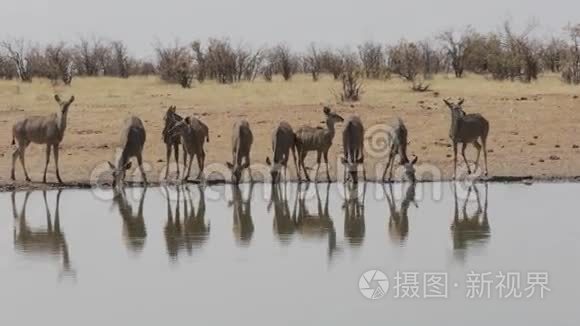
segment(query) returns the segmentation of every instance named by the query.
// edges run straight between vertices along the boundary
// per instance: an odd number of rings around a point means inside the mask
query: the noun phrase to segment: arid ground
[[[271,152],[271,132],[279,120],[287,120],[296,128],[304,124],[321,125],[323,105],[329,105],[345,118],[352,114],[360,115],[368,131],[377,125],[391,124],[396,117],[402,117],[409,130],[409,155],[419,155],[418,173],[420,180],[440,177],[427,171],[439,170],[444,180],[452,175],[452,151],[448,134],[451,115],[441,99],[465,97],[465,111],[482,113],[491,123],[488,143],[489,170],[491,176],[530,176],[543,179],[580,177],[580,136],[577,131],[580,123],[580,88],[566,85],[553,75],[542,76],[536,83],[498,82],[471,75],[461,80],[439,75],[431,82],[433,91],[421,93],[411,91],[408,83],[395,79],[384,81],[364,81],[364,93],[359,103],[339,103],[335,96],[341,85],[327,76],[316,83],[303,74],[288,82],[276,80],[270,83],[260,80],[229,85],[221,85],[211,82],[195,84],[190,90],[163,83],[155,77],[122,79],[108,78],[75,78],[71,87],[53,86],[49,81],[37,80],[30,84],[13,81],[0,81],[0,185],[4,188],[27,188],[19,162],[16,167],[16,184],[9,179],[12,153],[11,139],[12,125],[16,120],[28,115],[45,115],[56,111],[58,107],[53,98],[54,93],[67,97],[74,94],[76,99],[70,110],[65,137],[61,145],[60,173],[67,184],[87,183],[94,169],[103,169],[105,161],[114,159],[123,120],[131,114],[139,116],[146,124],[147,138],[144,158],[150,166],[149,181],[159,181],[165,162],[165,147],[161,138],[164,112],[169,105],[176,105],[180,115],[197,115],[210,127],[210,143],[206,144],[208,175],[214,170],[224,170],[223,163],[231,158],[231,127],[236,119],[246,118],[250,123],[254,134],[252,162],[262,164]],[[35,188],[42,177],[44,162],[44,146],[31,144],[26,152],[27,167]],[[369,179],[380,179],[385,162],[385,148],[367,155],[365,163]],[[337,125],[337,132],[330,156],[331,175],[334,179],[342,147],[342,125]],[[47,180],[56,181],[52,157]],[[467,151],[468,159],[473,163],[476,152],[471,145]],[[310,153],[306,164],[313,168],[316,154]],[[294,164],[289,164],[289,171],[294,180]],[[261,179],[258,167],[254,171],[256,179]],[[323,167],[319,176],[324,179]],[[198,168],[194,165],[193,178]]]

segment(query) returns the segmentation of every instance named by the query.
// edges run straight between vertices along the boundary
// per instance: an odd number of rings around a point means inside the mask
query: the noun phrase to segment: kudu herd
[[[311,180],[305,160],[309,152],[317,152],[315,178],[317,182],[322,158],[326,166],[326,180],[331,182],[328,157],[336,131],[335,124],[344,122],[342,137],[343,156],[340,161],[344,166],[344,181],[356,184],[358,180],[358,171],[362,165],[363,181],[367,181],[364,163],[365,155],[365,129],[361,118],[355,114],[346,120],[326,105],[322,111],[324,118],[321,126],[303,125],[295,131],[287,121],[281,121],[272,132],[272,159],[266,157],[266,163],[270,166],[271,182],[279,182],[282,174],[287,181],[287,166],[291,151],[298,180],[302,182],[302,173],[307,182]],[[25,164],[25,150],[30,143],[46,144],[46,158],[43,180],[46,184],[46,174],[52,149],[56,167],[57,182],[62,183],[59,171],[59,147],[64,137],[69,109],[74,100],[74,96],[65,102],[56,94],[55,99],[59,106],[59,111],[47,116],[33,116],[22,119],[15,123],[12,130],[14,150],[12,157],[11,180],[15,179],[14,167],[16,159],[20,160],[26,181],[30,181]],[[202,181],[206,155],[204,146],[209,140],[209,128],[205,123],[193,116],[182,117],[176,111],[176,106],[170,106],[164,116],[164,127],[162,133],[162,139],[166,146],[166,156],[165,179],[168,179],[170,158],[173,149],[179,179],[179,147],[183,147],[183,156],[184,172],[181,180],[187,181],[190,175],[193,159],[197,158],[199,170],[196,180]],[[473,173],[465,156],[466,145],[471,144],[478,150],[474,170],[478,170],[481,151],[483,149],[485,167],[484,174],[488,176],[487,151],[487,139],[489,132],[489,123],[481,114],[468,114],[461,108],[465,100],[461,99],[456,103],[444,98],[444,102],[451,111],[451,124],[449,136],[453,144],[453,174],[456,178],[458,143],[462,144],[462,155],[469,174]],[[146,138],[145,126],[140,118],[132,116],[125,121],[121,131],[121,150],[115,164],[108,162],[113,176],[112,187],[122,186],[127,172],[132,166],[130,159],[136,158],[143,182],[147,184],[147,178],[143,164],[143,154]],[[415,155],[411,161],[407,154],[408,130],[402,119],[398,118],[388,131],[389,145],[387,149],[387,160],[382,179],[383,182],[391,180],[396,156],[400,157],[397,164],[403,168],[403,178],[415,183],[415,165],[419,159]],[[253,181],[250,158],[253,141],[253,134],[249,122],[242,119],[234,123],[232,135],[232,161],[225,163],[231,172],[231,180],[234,185],[242,182],[242,172],[247,169],[250,181]]]

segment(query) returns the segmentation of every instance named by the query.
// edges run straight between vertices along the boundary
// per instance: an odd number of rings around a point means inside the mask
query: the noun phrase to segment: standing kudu
[[[489,123],[481,114],[466,114],[462,107],[465,99],[461,99],[455,104],[446,99],[444,101],[451,111],[451,125],[449,135],[453,143],[454,167],[453,174],[453,178],[456,179],[457,161],[457,148],[459,143],[462,143],[462,155],[466,165],[469,174],[471,174],[471,170],[468,162],[465,156],[465,151],[467,144],[471,143],[477,150],[477,159],[476,157],[474,172],[478,169],[481,151],[483,146],[484,161],[485,163],[485,176],[488,176],[487,151],[486,144],[489,131]],[[480,145],[478,140],[481,139],[482,144]]]
[[[253,180],[250,165],[250,154],[253,141],[253,135],[249,123],[245,120],[241,120],[234,123],[232,138],[232,151],[233,161],[225,163],[232,172],[232,181],[235,185],[239,183],[242,175],[243,170],[247,168],[251,183]]]
[[[176,113],[176,106],[170,106],[166,112],[164,116],[164,128],[162,132],[163,141],[166,145],[166,162],[165,179],[169,178],[168,177],[171,152],[173,148],[176,164],[177,172],[177,176],[179,179],[179,146],[182,142],[181,136],[177,134],[171,134],[170,131],[178,122],[183,121],[183,119],[180,115]],[[185,148],[185,144],[183,144],[183,160],[184,168],[187,167],[187,153]]]
[[[54,156],[56,171],[56,176],[59,183],[63,183],[59,171],[59,146],[63,139],[67,124],[67,117],[70,106],[74,101],[74,95],[67,101],[62,101],[58,95],[54,96],[61,109],[56,113],[46,116],[33,116],[22,119],[16,122],[13,127],[12,138],[12,145],[18,144],[17,148],[13,151],[12,159],[11,180],[15,180],[15,162],[17,157],[19,158],[25,175],[26,181],[30,181],[25,164],[25,150],[30,143],[42,144],[46,144],[46,156],[45,167],[43,177],[43,182],[46,183],[46,176],[48,165],[50,161],[50,153],[52,148]]]
[[[185,152],[184,155],[189,155],[189,161],[187,165],[187,171],[183,177],[183,181],[187,181],[190,175],[193,159],[196,158],[198,163],[199,171],[196,179],[201,179],[203,173],[205,161],[205,155],[204,145],[206,141],[209,142],[209,128],[200,120],[192,116],[193,117],[187,117],[181,121],[176,123],[170,130],[169,133],[173,137],[177,137],[181,135],[184,145]]]
[[[322,122],[326,124],[326,128],[306,126],[299,128],[296,133],[296,144],[299,160],[299,175],[301,168],[304,173],[307,181],[311,181],[310,180],[304,161],[309,151],[317,151],[317,165],[315,177],[316,181],[318,178],[318,174],[321,162],[321,158],[323,155],[326,165],[326,173],[328,182],[330,182],[330,178],[328,162],[328,152],[332,144],[335,133],[335,124],[344,120],[341,116],[331,111],[330,107],[324,107],[323,112],[326,118],[326,120]],[[300,174],[297,178],[301,179]]]
[[[132,164],[129,160],[133,157],[136,157],[142,177],[144,183],[147,183],[147,178],[143,166],[143,161],[142,154],[146,137],[146,132],[142,121],[138,117],[132,116],[125,120],[120,143],[122,147],[122,151],[116,166],[112,163],[108,162],[113,174],[113,187],[122,186],[125,178],[126,172],[131,168]]]
[[[408,131],[402,119],[398,118],[396,122],[392,126],[389,132],[390,144],[387,163],[382,178],[384,182],[388,170],[390,167],[389,178],[389,182],[392,178],[395,156],[399,154],[399,164],[404,167],[404,174],[407,179],[412,182],[416,180],[414,167],[418,159],[416,155],[412,161],[409,161],[407,154],[408,136]]]
[[[287,164],[291,150],[297,175],[299,175],[297,159],[296,158],[296,136],[292,128],[289,123],[282,120],[272,134],[272,140],[273,160],[272,162],[268,156],[266,159],[266,163],[271,166],[270,171],[273,183],[277,182],[279,178],[281,168],[284,168],[284,176],[287,181]]]
[[[344,155],[341,162],[345,165],[345,174],[344,181],[347,182],[349,177],[354,184],[358,183],[358,165],[361,164],[363,171],[363,181],[366,181],[366,171],[364,165],[364,127],[361,120],[358,116],[352,116],[347,119],[343,133],[343,145]]]

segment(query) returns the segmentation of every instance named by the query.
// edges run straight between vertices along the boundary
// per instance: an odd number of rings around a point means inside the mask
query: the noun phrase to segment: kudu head
[[[169,136],[172,137],[183,133],[190,127],[191,119],[190,117],[186,117],[186,118],[180,121],[176,121],[174,126],[168,131]]]
[[[445,99],[443,100],[450,110],[453,118],[458,118],[464,116],[466,114],[462,107],[462,106],[465,101],[462,97],[461,97],[457,103],[452,102],[450,99]]]
[[[280,177],[280,171],[282,167],[283,167],[281,163],[276,162],[272,162],[270,159],[270,157],[267,157],[266,159],[266,163],[269,167],[270,165],[271,182],[274,183],[278,182],[278,181]]]
[[[363,164],[364,162],[364,157],[361,157],[357,159],[352,162],[349,161],[344,157],[341,158],[341,162],[345,167],[345,168],[348,173],[346,182],[347,181],[352,181],[354,185],[358,183],[358,168],[359,164]]]
[[[69,100],[67,101],[62,101],[59,95],[55,95],[54,97],[56,102],[58,103],[60,107],[60,111],[62,114],[66,114],[71,104],[74,102],[75,98],[74,96],[71,96]]]
[[[416,170],[415,169],[415,165],[418,161],[418,157],[414,156],[413,160],[405,162],[401,162],[402,167],[403,165],[404,171],[404,175],[406,179],[413,183],[417,182],[416,181],[416,177],[415,174]]]
[[[109,166],[112,171],[113,181],[112,185],[114,189],[117,189],[123,186],[123,181],[125,178],[126,171],[130,169],[132,165],[130,161],[124,164],[120,164],[117,166],[110,162],[106,162],[110,165]]]
[[[249,165],[247,162],[241,165],[236,162],[232,163],[230,162],[226,162],[227,167],[231,170],[232,176],[231,180],[233,184],[237,185],[240,182],[243,170],[249,167]]]
[[[171,120],[176,113],[176,106],[170,106],[167,110],[164,116],[164,121],[166,121]]]
[[[344,122],[344,118],[337,114],[333,112],[332,111],[329,107],[325,106],[323,109],[323,112],[326,118],[326,120],[321,123],[326,123],[329,128],[334,126],[335,122],[336,123]]]

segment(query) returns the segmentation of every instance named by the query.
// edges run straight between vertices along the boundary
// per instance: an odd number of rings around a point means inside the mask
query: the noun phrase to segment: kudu
[[[453,241],[453,247],[458,258],[463,259],[465,252],[470,246],[485,243],[490,237],[490,226],[487,213],[488,209],[488,185],[486,182],[484,186],[485,191],[484,204],[482,209],[479,191],[476,185],[470,185],[463,203],[462,214],[460,219],[459,214],[457,193],[456,186],[453,187],[454,195],[454,215],[453,222],[451,226]],[[468,214],[467,205],[472,191],[475,193],[477,208],[472,214]]]
[[[273,160],[272,162],[268,156],[266,159],[266,163],[271,167],[270,172],[273,183],[277,182],[279,178],[281,168],[284,168],[284,177],[287,181],[287,165],[290,152],[291,150],[297,175],[298,177],[298,165],[296,157],[296,136],[290,124],[285,121],[283,121],[278,124],[272,135],[272,140]]]
[[[348,184],[345,188],[345,196],[343,205],[344,215],[344,233],[345,237],[349,242],[351,246],[359,246],[362,244],[365,234],[366,229],[365,222],[365,213],[366,183],[362,187],[362,194],[360,194],[356,184]]]
[[[326,165],[326,171],[327,179],[330,183],[330,176],[328,162],[328,152],[332,144],[335,133],[335,124],[345,120],[339,115],[331,111],[330,107],[324,107],[323,110],[326,120],[322,122],[326,124],[326,128],[320,127],[303,126],[296,131],[296,145],[298,154],[299,168],[299,180],[301,179],[300,170],[304,172],[306,180],[311,181],[304,163],[307,154],[311,151],[317,151],[317,165],[315,179],[316,181],[318,178],[318,174],[321,162],[321,158],[323,155]]]
[[[169,190],[165,187],[167,206],[167,220],[164,231],[166,242],[168,255],[173,260],[177,259],[181,250],[185,248],[190,256],[193,252],[194,246],[201,247],[208,237],[210,229],[210,225],[205,223],[205,198],[203,188],[199,188],[200,196],[197,211],[195,210],[190,190],[188,187],[176,186],[176,201],[175,214],[172,208]],[[181,206],[183,206],[183,220],[181,220]],[[183,192],[183,200],[180,198]]]
[[[232,142],[232,154],[233,158],[232,162],[228,162],[226,163],[228,167],[232,172],[232,182],[237,185],[241,179],[243,170],[247,168],[251,183],[253,180],[250,165],[250,154],[253,141],[253,135],[249,123],[245,120],[240,120],[235,122],[233,127]]]
[[[273,228],[274,232],[278,237],[282,243],[288,243],[292,236],[296,230],[295,220],[296,208],[296,200],[292,214],[290,211],[286,189],[286,185],[283,186],[278,183],[272,183],[271,188],[271,197],[267,208],[269,213],[273,205],[274,209],[274,217]]]
[[[46,144],[46,157],[43,178],[43,183],[46,183],[46,175],[52,149],[54,156],[56,175],[58,182],[62,183],[59,171],[59,146],[63,139],[67,124],[67,117],[70,106],[74,101],[74,95],[67,101],[62,101],[58,95],[53,96],[61,109],[57,112],[47,116],[33,116],[22,119],[18,121],[13,125],[12,134],[12,145],[18,144],[13,153],[12,158],[11,180],[15,180],[15,162],[17,157],[19,158],[25,175],[26,181],[30,181],[25,164],[25,150],[30,143],[42,144]]]
[[[366,181],[366,171],[364,165],[364,127],[361,120],[358,116],[355,115],[350,117],[346,120],[345,127],[343,131],[343,147],[344,155],[341,161],[344,166],[345,164],[345,172],[344,181],[346,182],[350,179],[354,184],[358,183],[358,165],[362,165],[363,175],[363,181]]]
[[[448,106],[451,111],[451,124],[449,134],[453,144],[454,166],[453,178],[456,179],[457,161],[457,148],[459,143],[462,143],[462,155],[469,174],[472,173],[465,155],[465,151],[467,144],[471,143],[477,149],[477,155],[475,163],[474,172],[476,172],[479,166],[479,161],[482,148],[483,147],[484,160],[485,164],[485,176],[488,176],[487,151],[486,145],[489,132],[489,122],[479,113],[466,114],[462,107],[465,100],[461,99],[456,103],[452,103],[447,99],[443,99],[444,103]],[[477,141],[481,139],[482,145]]]
[[[12,202],[13,216],[15,220],[14,237],[14,243],[17,251],[23,254],[42,256],[58,257],[62,259],[62,269],[58,276],[70,275],[74,276],[74,272],[71,267],[68,245],[64,233],[61,229],[60,220],[60,199],[62,190],[58,190],[56,196],[56,204],[54,214],[54,220],[52,219],[48,204],[46,191],[43,191],[43,196],[46,212],[46,227],[43,229],[34,229],[30,227],[27,221],[27,214],[26,209],[30,192],[26,192],[21,210],[18,214],[16,207],[15,191],[11,197]]]
[[[113,174],[113,187],[122,186],[124,182],[126,171],[130,169],[132,165],[130,161],[131,157],[136,157],[142,177],[143,182],[147,184],[147,178],[143,166],[143,159],[142,155],[146,138],[146,133],[142,120],[135,116],[131,116],[125,120],[122,131],[120,145],[122,149],[121,154],[118,159],[116,167],[113,163],[108,162]]]
[[[397,241],[402,244],[406,241],[409,231],[409,227],[408,210],[411,204],[418,208],[415,198],[416,192],[416,183],[412,182],[407,188],[405,195],[398,209],[395,200],[392,184],[388,184],[389,190],[387,190],[383,184],[383,189],[387,203],[388,203],[390,214],[388,225],[388,231],[391,239]]]
[[[133,207],[129,200],[127,198],[124,187],[120,189],[114,188],[114,195],[113,202],[117,207],[123,222],[123,235],[127,248],[133,252],[138,253],[142,251],[144,247],[147,235],[145,222],[143,214],[144,210],[144,205],[147,187],[144,187],[140,196],[137,212],[134,212]]]
[[[244,199],[241,190],[237,184],[232,184],[232,201],[229,202],[228,206],[233,206],[233,231],[238,243],[244,246],[249,246],[254,232],[254,227],[251,210],[251,203],[254,184],[250,183],[249,193],[246,199]]]
[[[314,184],[317,202],[317,214],[310,213],[306,204],[306,193],[310,184],[307,184],[306,188],[302,191],[302,186],[299,182],[296,196],[296,200],[298,203],[297,215],[295,220],[296,228],[299,234],[307,238],[321,238],[327,235],[328,237],[328,254],[329,258],[332,258],[337,249],[336,238],[336,231],[333,220],[330,215],[329,208],[329,203],[330,183],[327,183],[325,201],[323,207],[317,184]]]
[[[403,166],[404,170],[404,177],[414,183],[416,179],[415,172],[415,165],[419,159],[416,155],[411,162],[407,155],[408,135],[408,131],[402,119],[398,118],[396,122],[391,127],[389,133],[390,143],[387,164],[383,173],[383,182],[390,167],[389,178],[389,182],[392,178],[394,165],[394,161],[397,155],[399,156],[399,165]]]
[[[204,122],[192,116],[186,118],[179,122],[178,121],[168,133],[174,137],[181,136],[184,143],[185,155],[187,161],[187,155],[189,155],[189,161],[187,165],[187,171],[183,177],[183,181],[187,181],[190,175],[193,159],[196,158],[198,163],[199,171],[196,179],[201,179],[204,168],[206,154],[204,149],[205,141],[209,142],[209,129]]]
[[[177,175],[178,179],[180,174],[179,167],[179,146],[183,145],[183,160],[184,168],[187,167],[187,154],[185,146],[182,142],[181,136],[177,134],[171,134],[170,131],[178,122],[183,121],[183,117],[176,113],[176,106],[170,106],[166,112],[164,116],[164,128],[162,132],[162,137],[164,142],[166,146],[166,162],[165,179],[168,178],[171,153],[173,148],[176,163]]]

